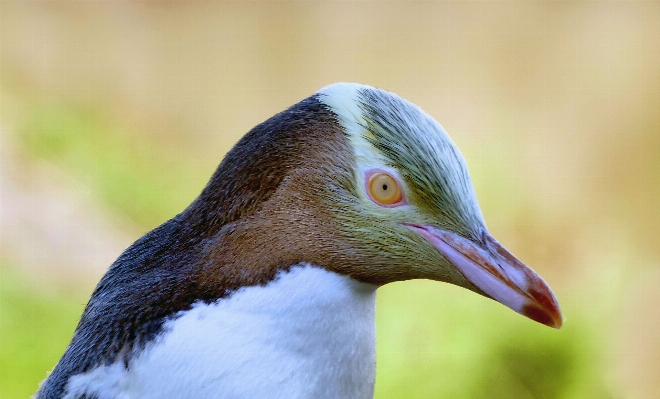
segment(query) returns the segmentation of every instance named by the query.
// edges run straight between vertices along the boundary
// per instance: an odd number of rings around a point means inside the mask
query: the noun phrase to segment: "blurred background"
[[[91,291],[108,266],[132,241],[182,210],[195,198],[230,147],[253,126],[334,81],[354,81],[393,91],[422,107],[446,128],[467,159],[485,218],[493,235],[546,279],[556,292],[568,320],[559,332],[537,324],[488,299],[446,284],[419,281],[391,284],[378,291],[378,356],[376,398],[660,398],[660,206],[656,203],[660,195],[660,2],[633,3],[175,3],[83,2],[70,3],[3,2],[0,6],[1,25],[0,116],[0,398],[7,399],[31,396],[64,351]]]

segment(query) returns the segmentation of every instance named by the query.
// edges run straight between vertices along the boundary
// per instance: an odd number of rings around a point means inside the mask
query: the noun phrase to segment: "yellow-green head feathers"
[[[360,180],[367,169],[385,168],[400,176],[404,183],[408,201],[419,213],[418,218],[429,217],[442,226],[466,237],[475,239],[479,237],[485,225],[476,198],[465,160],[456,146],[439,123],[417,106],[392,93],[367,86],[349,83],[336,83],[319,91],[319,99],[333,111],[344,128],[354,150],[356,166],[355,175],[359,192],[364,196]]]

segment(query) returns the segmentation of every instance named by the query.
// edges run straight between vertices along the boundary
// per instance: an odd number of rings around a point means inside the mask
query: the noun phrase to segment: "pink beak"
[[[407,225],[411,229],[422,235],[460,271],[467,280],[481,290],[488,296],[517,312],[547,326],[559,329],[562,325],[563,320],[558,302],[552,291],[542,278],[531,269],[518,260],[492,237],[488,234],[484,234],[484,244],[480,245],[454,233],[431,226]]]

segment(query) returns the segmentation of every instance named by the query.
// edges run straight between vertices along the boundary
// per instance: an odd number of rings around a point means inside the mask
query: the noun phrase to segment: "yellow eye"
[[[367,187],[371,198],[378,204],[387,206],[397,204],[403,200],[403,192],[398,182],[390,175],[384,172],[379,171],[372,174],[368,177]]]

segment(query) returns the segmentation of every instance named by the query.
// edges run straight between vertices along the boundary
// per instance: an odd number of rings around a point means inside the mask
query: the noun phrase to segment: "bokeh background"
[[[196,197],[228,149],[253,126],[334,81],[356,81],[393,91],[421,106],[444,126],[465,154],[490,231],[515,254],[545,277],[558,295],[567,320],[560,332],[529,321],[499,304],[453,286],[425,281],[398,283],[381,288],[378,299],[378,358],[376,398],[660,398],[660,141],[660,3],[530,3],[526,2],[432,3],[134,3],[124,2],[62,3],[1,2],[0,93],[0,398],[27,398],[55,364],[69,340],[88,297],[104,270],[135,239],[179,212]]]

